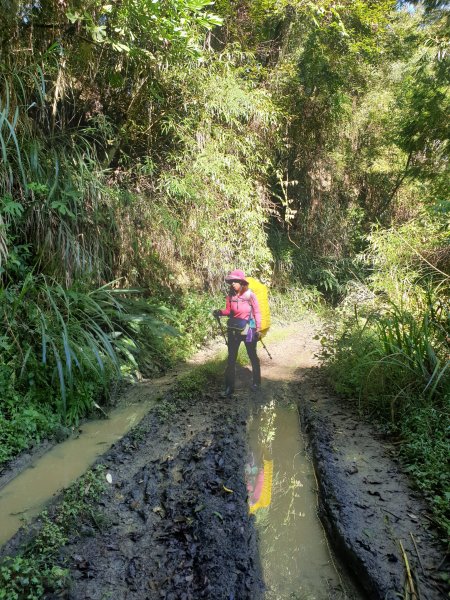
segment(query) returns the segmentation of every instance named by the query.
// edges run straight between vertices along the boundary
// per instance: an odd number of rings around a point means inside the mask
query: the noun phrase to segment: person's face
[[[239,293],[242,287],[242,285],[240,281],[232,281],[231,284],[231,286],[236,293]]]

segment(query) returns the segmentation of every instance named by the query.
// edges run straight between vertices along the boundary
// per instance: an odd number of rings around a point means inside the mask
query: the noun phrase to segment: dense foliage
[[[0,460],[5,461],[30,443],[73,423],[109,397],[112,384],[124,373],[151,375],[188,354],[211,333],[211,292],[219,292],[224,271],[238,266],[274,284],[277,309],[287,318],[295,307],[327,301],[338,308],[339,321],[325,342],[335,383],[342,393],[361,398],[361,406],[376,413],[402,435],[404,451],[420,484],[434,497],[441,524],[449,480],[437,477],[446,445],[450,377],[448,328],[449,202],[445,194],[449,172],[448,149],[449,130],[448,5],[437,0],[400,4],[390,0],[301,1],[295,0],[217,0],[127,0],[122,3],[0,0],[0,64],[0,386]],[[436,431],[436,444],[425,442],[431,429]]]

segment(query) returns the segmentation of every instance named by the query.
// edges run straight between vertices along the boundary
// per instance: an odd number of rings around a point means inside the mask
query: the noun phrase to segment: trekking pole
[[[263,347],[267,353],[270,359],[273,360],[273,358],[270,353],[263,341],[261,337],[260,336],[259,340],[261,343]]]
[[[219,328],[224,339],[225,344],[228,346],[228,344],[226,336],[219,316],[214,317],[216,318]]]

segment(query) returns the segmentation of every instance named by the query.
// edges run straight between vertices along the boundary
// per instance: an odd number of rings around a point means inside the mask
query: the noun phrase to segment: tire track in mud
[[[70,566],[73,582],[68,597],[72,599],[101,600],[112,598],[140,600],[160,598],[190,600],[201,598],[255,600],[262,597],[262,584],[254,526],[248,512],[247,493],[244,480],[246,408],[244,404],[224,404],[207,395],[189,406],[175,400],[176,416],[168,421],[154,413],[147,416],[136,430],[116,444],[101,461],[112,475],[113,484],[102,501],[102,511],[106,516],[108,523],[103,532],[76,538],[64,550],[64,557]]]
[[[71,589],[45,598],[69,598],[73,600],[149,600],[164,599],[259,600],[265,597],[253,517],[249,517],[244,469],[247,456],[247,424],[252,405],[244,388],[250,381],[250,372],[244,368],[239,374],[241,390],[233,400],[221,401],[214,385],[198,398],[181,401],[168,393],[161,410],[148,414],[137,427],[113,446],[98,462],[105,464],[114,481],[99,504],[104,520],[100,531],[83,524],[62,551],[60,564],[69,567],[72,580]],[[403,597],[404,568],[398,552],[385,549],[390,541],[386,533],[386,490],[394,474],[406,484],[395,496],[398,508],[388,508],[399,517],[395,521],[396,537],[400,537],[399,528],[404,523],[406,534],[414,530],[422,557],[436,566],[442,554],[424,523],[414,523],[401,507],[407,505],[407,513],[420,516],[419,505],[398,464],[394,464],[387,454],[388,441],[381,443],[373,429],[355,419],[354,408],[329,393],[322,376],[315,376],[317,344],[313,339],[318,328],[311,321],[292,325],[282,339],[270,343],[273,362],[262,353],[263,392],[257,402],[268,402],[289,384],[289,395],[302,407],[319,479],[321,512],[330,537],[337,545],[339,556],[357,575],[372,599]],[[429,581],[433,571],[422,574],[411,549],[407,548],[412,567],[419,575],[422,600],[444,598],[446,592]],[[363,510],[363,518],[356,520],[357,510]]]

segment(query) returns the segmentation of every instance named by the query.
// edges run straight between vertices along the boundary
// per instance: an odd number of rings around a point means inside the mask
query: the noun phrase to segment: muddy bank
[[[423,600],[436,600],[448,597],[449,591],[444,579],[449,566],[445,559],[445,551],[432,527],[429,513],[420,493],[412,488],[408,477],[395,457],[395,447],[370,425],[357,417],[357,406],[343,401],[331,394],[323,373],[318,369],[312,369],[303,377],[299,390],[299,398],[304,426],[308,434],[319,484],[320,516],[339,558],[351,569],[372,600],[393,600],[399,598],[419,598]],[[408,566],[417,596],[405,595],[408,584]]]
[[[18,457],[0,474],[0,514],[2,514],[2,525],[0,529],[0,545],[5,543],[21,526],[23,519],[29,520],[37,516],[48,501],[60,490],[67,487],[87,470],[93,462],[143,418],[171,382],[166,377],[152,382],[152,386],[137,385],[129,390],[121,399],[121,405],[110,411],[108,418],[94,419],[82,423],[63,441],[58,444],[47,441]]]
[[[101,460],[112,477],[112,483],[102,502],[102,512],[107,517],[101,532],[91,529],[74,538],[64,549],[62,560],[70,568],[73,584],[67,594],[68,598],[98,600],[112,597],[139,600],[158,598],[177,599],[214,598],[257,599],[261,597],[262,584],[254,528],[248,512],[244,479],[246,414],[244,406],[219,403],[216,395],[203,397],[191,403],[169,400],[169,413],[149,414],[134,431],[117,443]]]
[[[142,413],[137,412],[137,419],[142,418],[145,410],[145,404],[148,403],[148,411],[152,402],[174,383],[177,377],[188,369],[188,365],[182,365],[164,376],[152,380],[150,384],[146,381],[134,384],[128,383],[121,383],[112,397],[109,406],[105,406],[103,411],[94,411],[90,417],[82,420],[78,425],[69,428],[60,426],[52,438],[43,440],[38,443],[32,442],[29,447],[10,460],[0,465],[0,491],[11,481],[27,469],[34,468],[43,456],[56,447],[62,448],[65,442],[69,442],[80,438],[87,428],[95,429],[97,423],[114,422],[117,414],[123,413],[127,407],[141,405]],[[111,442],[120,437],[120,423],[111,436]],[[123,435],[133,424],[132,420],[130,426],[124,426]],[[94,454],[91,463],[100,452],[100,451]]]
[[[201,394],[185,394],[182,399],[170,392],[157,408],[99,459],[113,479],[98,507],[103,516],[95,526],[82,524],[61,552],[60,564],[69,568],[73,585],[58,596],[74,600],[184,598],[255,600],[265,597],[283,600],[286,596],[264,583],[260,560],[266,561],[255,528],[255,517],[249,515],[245,470],[248,459],[247,423],[260,420],[271,440],[274,435],[274,494],[284,487],[283,501],[274,501],[261,521],[266,528],[276,511],[289,531],[307,510],[293,507],[295,496],[314,483],[309,475],[290,476],[275,453],[283,436],[296,436],[290,422],[298,417],[294,411],[282,418],[280,407],[298,404],[308,434],[320,492],[319,505],[321,517],[341,561],[356,577],[373,600],[403,598],[406,566],[398,541],[402,542],[423,600],[446,598],[440,575],[444,569],[442,552],[430,530],[424,505],[390,454],[391,446],[366,424],[357,420],[355,410],[329,393],[317,368],[316,323],[304,320],[267,340],[273,361],[260,349],[264,384],[260,395],[249,394],[250,372],[245,368],[239,369],[235,398],[225,401],[219,398],[220,382],[211,382]],[[305,556],[300,561],[328,581],[325,566],[313,566],[308,546],[312,536],[307,531],[300,537],[304,544],[282,550]],[[327,592],[304,596],[317,600],[364,597],[351,594],[346,586],[333,583],[323,588]],[[273,573],[295,570],[298,577],[298,565],[285,560],[278,568],[275,561],[270,568]],[[14,550],[24,537],[20,534],[1,550],[1,556]],[[272,423],[269,411],[262,418],[258,408],[273,407],[277,419]],[[280,549],[274,543],[269,550],[283,561]],[[143,395],[152,393],[151,383],[139,388]],[[315,513],[315,496],[308,507]],[[295,463],[293,457],[286,455],[285,462]]]

